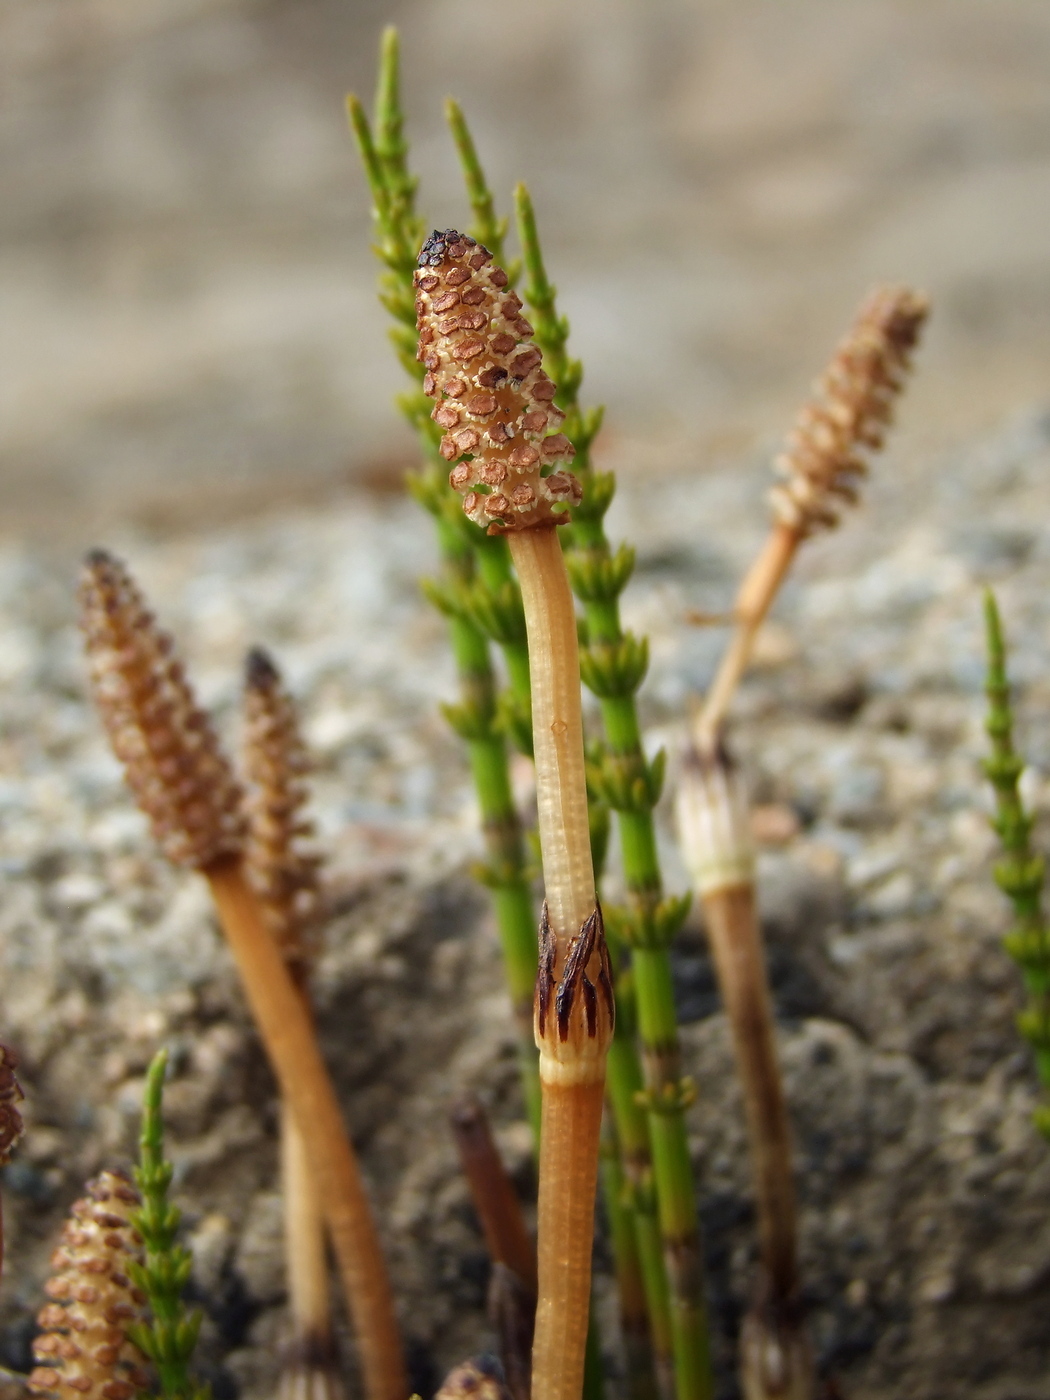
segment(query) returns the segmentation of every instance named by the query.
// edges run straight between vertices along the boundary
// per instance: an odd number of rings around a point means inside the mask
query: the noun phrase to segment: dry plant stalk
[[[449,482],[464,495],[465,514],[491,532],[506,532],[523,597],[530,658],[539,831],[546,897],[541,924],[535,1019],[543,1099],[538,1217],[538,1303],[533,1359],[533,1400],[579,1400],[589,1308],[593,1220],[606,1058],[615,1018],[610,971],[592,865],[585,778],[577,627],[571,591],[555,527],[581,495],[577,479],[560,469],[541,474],[573,453],[563,434],[544,435],[561,417],[553,405],[555,387],[544,373],[519,301],[486,248],[453,230],[433,234],[421,249],[416,277],[420,357],[426,369],[425,392],[439,401],[431,416],[446,430],[440,449],[448,461],[472,454],[452,468]]]
[[[453,1107],[450,1120],[460,1160],[493,1264],[488,1293],[489,1318],[498,1337],[506,1384],[515,1400],[528,1400],[531,1390],[531,1352],[534,1336],[537,1281],[536,1251],[527,1228],[519,1199],[491,1132],[487,1116],[479,1100],[468,1094]]]
[[[520,1202],[492,1135],[487,1116],[480,1102],[472,1095],[466,1095],[453,1106],[450,1120],[459,1157],[492,1261],[508,1268],[535,1294],[536,1285],[536,1253],[526,1225]]]
[[[18,1105],[25,1098],[15,1075],[17,1060],[15,1053],[10,1047],[0,1043],[0,1167],[8,1164],[13,1150],[24,1133],[24,1125]],[[0,1272],[2,1272],[4,1244],[2,1202],[0,1200]]]
[[[32,1344],[37,1365],[26,1382],[31,1393],[68,1400],[130,1400],[150,1384],[146,1357],[124,1334],[129,1323],[146,1320],[146,1300],[128,1278],[128,1262],[143,1262],[142,1242],[129,1217],[141,1205],[137,1191],[126,1179],[108,1171],[88,1184],[86,1197],[74,1203],[51,1261],[52,1275],[45,1287],[51,1301],[37,1315],[42,1332]]]
[[[393,1301],[382,1253],[360,1172],[306,1007],[271,932],[243,865],[244,824],[240,790],[205,714],[197,704],[169,638],[159,628],[126,570],[113,557],[97,550],[88,557],[81,588],[82,615],[96,704],[130,784],[168,857],[198,870],[207,879],[254,1017],[285,1102],[290,1104],[304,1142],[353,1317],[369,1400],[404,1400],[408,1389]]]
[[[776,1049],[773,1010],[756,908],[753,853],[746,796],[741,780],[723,746],[714,751],[688,753],[678,792],[678,821],[682,851],[702,900],[707,934],[730,1027],[743,1091],[757,1207],[761,1260],[759,1281],[741,1333],[741,1381],[745,1400],[812,1400],[815,1384],[812,1355],[802,1313],[798,1270],[797,1213],[793,1176],[791,1131]]]
[[[530,1400],[532,1384],[532,1369],[531,1358],[535,1328],[536,1300],[535,1290],[528,1287],[515,1272],[502,1263],[494,1262],[487,1292],[487,1309],[490,1323],[498,1339],[499,1351],[505,1374],[505,1382],[513,1400]]]
[[[860,483],[868,469],[863,453],[879,450],[910,367],[910,359],[929,309],[927,298],[907,288],[879,287],[868,297],[817,386],[816,396],[802,408],[785,450],[773,464],[782,479],[769,493],[775,525],[741,585],[735,607],[736,630],[697,720],[696,739],[701,748],[713,745],[750,657],[756,635],[801,543],[813,533],[836,526],[842,506],[857,502]]]
[[[319,858],[309,844],[314,830],[304,814],[308,794],[303,779],[309,765],[292,701],[271,658],[262,649],[252,649],[245,666],[243,764],[247,784],[245,868],[272,935],[309,1011],[308,979],[317,950],[320,919]],[[280,1153],[285,1249],[293,1337],[283,1350],[279,1395],[282,1400],[339,1400],[343,1393],[332,1329],[324,1223],[306,1147],[291,1107],[284,1102],[280,1113]]]

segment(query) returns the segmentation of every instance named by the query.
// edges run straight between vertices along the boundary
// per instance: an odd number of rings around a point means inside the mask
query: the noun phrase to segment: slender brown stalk
[[[700,748],[712,747],[752,653],[755,637],[800,544],[814,532],[837,525],[841,506],[857,502],[860,482],[868,471],[864,453],[880,449],[910,365],[910,358],[929,310],[927,298],[906,288],[880,287],[867,298],[819,383],[816,397],[802,408],[785,450],[775,461],[774,468],[784,479],[770,493],[775,523],[770,536],[742,583],[735,607],[736,629],[697,720],[696,735]]]
[[[494,1140],[484,1108],[474,1096],[468,1094],[455,1105],[449,1118],[460,1159],[493,1265],[487,1299],[490,1319],[499,1339],[506,1384],[515,1400],[528,1400],[531,1389],[531,1354],[535,1325],[537,1278],[536,1250],[526,1225],[519,1199]]]
[[[280,1128],[281,1181],[284,1206],[284,1232],[292,1337],[283,1349],[281,1377],[278,1390],[279,1400],[334,1400],[344,1394],[332,1329],[325,1237],[325,1224],[306,1144],[288,1105],[282,1102]]]
[[[514,1400],[530,1400],[532,1373],[531,1359],[535,1328],[536,1298],[535,1288],[529,1288],[513,1270],[496,1261],[492,1267],[487,1296],[487,1308],[490,1322],[496,1334],[507,1386]]]
[[[244,823],[238,786],[204,712],[198,706],[169,640],[157,625],[126,570],[109,556],[97,551],[89,557],[82,586],[83,622],[97,706],[132,787],[168,857],[198,870],[207,879],[252,1012],[284,1100],[291,1107],[307,1153],[355,1323],[368,1400],[404,1400],[408,1389],[392,1296],[375,1226],[357,1163],[305,1004],[268,926],[266,915],[243,866]]]
[[[0,1042],[0,1166],[8,1165],[13,1149],[24,1134],[24,1125],[18,1105],[25,1098],[15,1075],[17,1060],[15,1051]],[[4,1248],[4,1237],[2,1199],[0,1197],[0,1275],[2,1275]]]
[[[245,667],[243,759],[248,788],[245,868],[273,935],[309,1011],[309,976],[316,949],[320,902],[318,875],[319,859],[309,844],[314,830],[303,814],[308,795],[302,778],[309,766],[294,707],[272,659],[261,649],[250,651]],[[279,1394],[282,1400],[336,1400],[343,1394],[331,1324],[324,1223],[304,1143],[291,1108],[283,1103],[280,1118],[280,1152],[285,1242],[292,1335],[283,1350]]]
[[[493,1138],[484,1108],[474,1096],[468,1095],[457,1102],[449,1116],[460,1160],[485,1237],[491,1260],[508,1268],[535,1294],[536,1284],[536,1252],[527,1228],[519,1199]]]
[[[260,914],[258,902],[238,861],[226,860],[202,870],[209,883],[225,934],[238,966],[246,995],[285,1102],[290,1105],[301,1134],[353,1315],[368,1394],[382,1400],[403,1400],[408,1392],[394,1307],[378,1235],[355,1155],[349,1141],[333,1087],[320,1054],[309,1013]]]
[[[535,1016],[542,1096],[538,1233],[538,1302],[533,1359],[533,1400],[577,1400],[581,1394],[589,1307],[593,1221],[606,1058],[614,1017],[609,961],[594,882],[587,808],[576,618],[566,570],[555,528],[564,507],[580,501],[579,482],[563,469],[545,471],[571,456],[572,448],[563,434],[545,435],[563,416],[552,405],[555,387],[544,373],[517,295],[507,292],[507,275],[474,240],[450,229],[432,236],[421,249],[416,277],[420,357],[426,369],[425,392],[440,400],[432,416],[446,430],[440,451],[453,466],[449,482],[464,494],[464,511],[477,523],[507,536],[524,603],[530,662],[539,831],[546,893],[541,926]]]
[[[687,755],[677,802],[682,851],[693,873],[704,910],[706,930],[729,1023],[742,1086],[752,1162],[760,1239],[761,1273],[741,1338],[741,1378],[746,1400],[808,1400],[814,1393],[813,1361],[802,1313],[798,1267],[796,1199],[793,1180],[791,1132],[775,1043],[773,1009],[755,903],[754,869],[746,795],[723,747],[714,753]]]

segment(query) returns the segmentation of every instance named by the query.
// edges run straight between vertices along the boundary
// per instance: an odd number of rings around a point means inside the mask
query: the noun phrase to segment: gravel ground
[[[1029,799],[1050,807],[1048,611],[1050,412],[1032,411],[965,450],[880,464],[863,511],[808,552],[761,638],[758,667],[740,695],[733,740],[764,811],[762,894],[799,1163],[805,1270],[822,1357],[856,1400],[1050,1397],[1050,1156],[1028,1121],[1037,1091],[1030,1061],[1012,1030],[1019,982],[998,944],[1007,914],[988,877],[992,851],[981,781],[979,584],[996,582],[1013,641]],[[489,1104],[523,1192],[531,1174],[515,1079],[512,1028],[485,901],[464,872],[477,847],[473,807],[458,748],[436,708],[454,689],[440,621],[420,600],[416,580],[432,558],[427,521],[401,495],[349,494],[315,508],[183,538],[113,537],[182,644],[202,692],[233,739],[239,659],[253,641],[272,647],[301,703],[316,760],[316,815],[328,852],[333,915],[316,987],[323,1038],[377,1204],[421,1390],[489,1337],[483,1315],[486,1257],[443,1123],[453,1093],[470,1086]],[[163,866],[127,798],[84,695],[68,558],[14,543],[0,551],[0,1026],[22,1055],[30,1133],[5,1177],[10,1252],[0,1320],[0,1360],[22,1369],[59,1218],[89,1172],[130,1159],[144,1068],[159,1043],[173,1047],[169,1142],[195,1260],[194,1289],[208,1315],[203,1353],[220,1397],[273,1393],[273,1346],[283,1323],[273,1086],[198,881]],[[720,636],[682,623],[687,608],[723,609],[764,528],[764,463],[756,456],[698,476],[674,469],[611,449],[622,490],[609,524],[639,546],[639,572],[624,601],[630,624],[651,634],[654,665],[643,696],[648,743],[677,749],[686,697],[709,680]],[[700,1087],[691,1127],[723,1366],[746,1291],[755,1245],[740,1099],[700,926],[692,922],[675,953],[688,1068]],[[684,883],[664,819],[669,884]]]

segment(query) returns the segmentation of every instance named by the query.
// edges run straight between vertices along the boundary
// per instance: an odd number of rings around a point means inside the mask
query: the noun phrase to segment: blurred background
[[[352,482],[394,489],[413,449],[389,402],[401,383],[375,296],[366,195],[341,108],[347,89],[370,94],[380,27],[401,25],[410,129],[425,218],[438,226],[464,222],[464,205],[440,106],[447,92],[460,97],[505,210],[514,181],[526,179],[537,201],[550,265],[587,369],[587,398],[609,403],[607,447],[619,466],[718,467],[772,443],[873,281],[906,280],[932,293],[937,311],[902,421],[902,452],[950,444],[1044,397],[1050,353],[1050,7],[1042,0],[597,0],[530,0],[529,5],[453,0],[0,0],[0,479],[3,531],[79,535],[120,523],[161,532],[322,497]]]

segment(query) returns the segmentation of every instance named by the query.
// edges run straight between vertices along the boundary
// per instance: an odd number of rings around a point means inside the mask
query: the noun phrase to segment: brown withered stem
[[[51,1264],[52,1273],[45,1287],[50,1301],[37,1316],[41,1331],[32,1344],[37,1365],[26,1382],[31,1393],[66,1400],[131,1400],[149,1385],[148,1361],[124,1335],[129,1323],[146,1320],[146,1299],[128,1279],[128,1263],[143,1261],[142,1242],[129,1217],[141,1205],[137,1191],[124,1177],[105,1171],[87,1186],[87,1195],[73,1205]]]
[[[543,1100],[539,1171],[538,1292],[532,1390],[533,1400],[579,1400],[589,1308],[594,1206],[606,1057],[613,1027],[613,998],[604,930],[595,891],[587,808],[576,617],[556,526],[580,499],[579,482],[557,464],[572,456],[571,444],[556,429],[562,415],[552,404],[556,388],[546,375],[516,294],[507,291],[507,276],[483,246],[454,230],[433,234],[420,251],[416,276],[420,358],[426,370],[425,392],[438,401],[432,416],[445,431],[440,450],[452,466],[450,484],[464,494],[464,510],[472,520],[493,532],[505,532],[522,591],[530,659],[539,830],[546,897],[541,925],[535,1020]]]
[[[860,482],[868,471],[865,454],[881,449],[897,398],[904,387],[912,353],[929,310],[926,297],[907,288],[879,287],[867,298],[817,386],[816,396],[802,408],[784,451],[773,464],[782,479],[770,492],[775,525],[741,585],[735,605],[735,631],[697,720],[696,736],[699,747],[712,746],[748,663],[758,631],[801,543],[813,533],[836,526],[842,506],[857,502]]]
[[[450,1121],[460,1161],[484,1235],[490,1259],[511,1269],[534,1293],[536,1285],[536,1252],[526,1224],[518,1196],[492,1135],[487,1115],[480,1101],[474,1095],[465,1095],[452,1107]]]
[[[746,1400],[811,1400],[815,1385],[812,1356],[801,1307],[791,1132],[775,1041],[773,1009],[756,909],[753,854],[747,801],[742,781],[722,745],[716,750],[688,752],[679,786],[677,813],[682,851],[702,901],[707,935],[728,1020],[742,1086],[754,1181],[760,1241],[761,1271],[741,1336],[741,1383]]]
[[[535,1328],[536,1296],[534,1288],[529,1288],[516,1273],[502,1263],[496,1262],[492,1268],[487,1294],[487,1308],[490,1322],[498,1339],[501,1360],[504,1368],[506,1385],[514,1400],[530,1400],[532,1372],[531,1357]]]
[[[515,1400],[528,1400],[531,1388],[531,1350],[534,1333],[537,1279],[536,1251],[526,1225],[519,1199],[493,1137],[485,1110],[473,1095],[466,1095],[454,1105],[449,1117],[460,1160],[493,1265],[488,1298],[490,1318],[498,1337],[507,1386]]]
[[[8,1164],[13,1150],[24,1133],[22,1116],[18,1106],[25,1098],[15,1075],[17,1060],[15,1051],[0,1042],[0,1167]],[[0,1274],[2,1274],[4,1245],[2,1199],[0,1197]]]
[[[245,665],[243,767],[247,786],[245,868],[272,935],[309,1011],[309,976],[318,948],[321,896],[318,876],[320,860],[310,844],[314,829],[304,814],[308,796],[304,780],[309,764],[294,705],[270,656],[260,648],[250,651]],[[279,1392],[280,1400],[339,1400],[343,1393],[332,1329],[324,1223],[304,1142],[290,1105],[282,1103],[280,1118],[280,1151],[285,1247],[292,1335],[284,1350]]]
[[[360,1172],[306,1007],[281,954],[243,865],[244,826],[240,790],[205,713],[197,704],[169,638],[159,628],[125,568],[105,552],[95,551],[87,559],[81,588],[82,618],[96,703],[129,782],[168,857],[196,869],[207,879],[256,1024],[285,1102],[291,1106],[307,1152],[354,1321],[369,1400],[404,1400],[408,1389],[393,1301],[377,1234]]]

